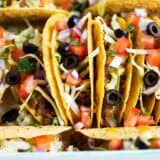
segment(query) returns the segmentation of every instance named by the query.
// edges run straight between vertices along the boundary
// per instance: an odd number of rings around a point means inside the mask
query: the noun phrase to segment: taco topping
[[[120,94],[121,93],[119,93],[115,90],[108,90],[105,95],[105,99],[104,97],[105,101],[105,103],[109,105],[118,106],[122,103],[122,98]]]
[[[11,70],[7,73],[6,78],[6,83],[10,85],[15,85],[19,83],[21,79],[20,74],[18,71],[15,70]]]
[[[143,80],[145,85],[148,87],[151,87],[155,85],[155,83],[156,85],[159,79],[159,76],[156,72],[152,71],[147,71],[149,72],[145,73]]]
[[[151,35],[156,38],[160,37],[160,28],[156,23],[152,22],[153,23],[149,23],[147,27],[147,32],[150,36]]]

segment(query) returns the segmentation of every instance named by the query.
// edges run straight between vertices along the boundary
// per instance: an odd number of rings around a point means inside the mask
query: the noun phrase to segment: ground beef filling
[[[82,105],[88,107],[86,106],[90,107],[91,105],[90,93],[90,89],[86,90],[88,91],[82,92],[81,92],[76,101],[80,107]]]
[[[44,124],[42,125],[47,125],[52,124],[53,120],[54,117],[56,116],[54,112],[53,108],[50,103],[45,100],[43,96],[37,93],[36,94],[35,93],[29,102],[29,105],[30,107],[35,109],[36,111],[36,115],[38,116],[42,116],[43,118],[42,123]]]

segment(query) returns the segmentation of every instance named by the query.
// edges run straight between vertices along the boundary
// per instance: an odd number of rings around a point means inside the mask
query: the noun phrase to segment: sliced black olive
[[[120,37],[124,36],[124,31],[120,29],[116,29],[114,32],[116,37],[118,38],[122,38]]]
[[[146,87],[151,87],[157,84],[157,83],[159,79],[159,77],[157,73],[152,70],[151,70],[147,72],[146,73],[144,76],[143,80]]]
[[[153,23],[149,23],[147,27],[147,32],[148,34],[153,36],[157,38],[158,37],[160,37],[160,28],[156,23],[152,22]]]
[[[68,23],[68,27],[71,28],[73,28],[76,24],[77,26],[77,24],[79,21],[80,20],[78,16],[74,15],[72,15],[69,19],[67,25]]]
[[[58,48],[58,54],[59,52],[62,56],[66,56],[70,53],[68,51],[69,47],[69,44],[67,43],[60,43],[60,44]]]
[[[122,101],[122,97],[120,93],[118,91],[114,90],[110,90],[108,91],[107,91],[105,95],[105,99],[104,99],[106,104],[110,105],[114,105],[117,106],[121,105]]]
[[[2,123],[11,122],[17,121],[16,120],[19,114],[18,111],[19,113],[18,109],[13,109],[11,110],[10,110],[3,115],[1,119]]]
[[[36,46],[36,45],[32,43],[24,42],[23,45],[23,51],[26,53],[36,53],[38,50],[38,46]]]
[[[76,67],[77,67],[78,63],[78,59],[77,56],[73,55],[70,55],[66,57],[62,60],[63,62],[63,64],[66,69],[72,69]]]
[[[19,83],[21,79],[20,77],[20,73],[19,72],[15,70],[12,70],[8,72],[6,76],[6,83],[10,85],[15,85]]]
[[[141,137],[138,137],[135,141],[135,146],[139,149],[149,149],[149,146],[144,142],[139,138]]]

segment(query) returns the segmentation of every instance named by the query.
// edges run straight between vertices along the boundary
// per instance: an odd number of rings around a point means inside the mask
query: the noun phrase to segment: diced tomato
[[[11,51],[11,55],[14,61],[17,62],[18,62],[19,58],[23,57],[25,54],[23,51],[23,50],[16,48],[18,49],[15,49]]]
[[[80,119],[82,123],[83,123],[85,128],[86,128],[90,127],[91,123],[91,109],[87,107],[83,106],[81,106],[80,109]]]
[[[154,37],[150,35],[144,34],[143,32],[141,39],[141,44],[143,49],[155,49],[156,47],[156,41]]]
[[[0,29],[0,39],[4,39],[4,30],[1,26]]]
[[[5,44],[4,29],[1,27],[0,28],[0,48],[4,46]]]
[[[146,58],[147,58],[147,61],[150,65],[160,67],[160,50],[155,50],[157,49],[153,50],[149,50],[149,53]]]
[[[51,140],[50,140],[49,136],[38,136],[40,137],[36,137],[33,139],[36,147],[39,149],[42,149],[44,151],[49,151],[50,149]]]
[[[124,126],[131,126],[129,127],[133,126],[146,125],[154,125],[155,123],[155,122],[151,116],[147,115],[143,115],[140,110],[141,109],[133,108],[128,117],[124,122]]]
[[[132,26],[138,27],[140,18],[139,17],[135,15],[132,15],[128,17],[127,20],[128,23],[134,25]]]
[[[114,140],[110,140],[108,143],[108,149],[111,150],[119,150],[123,149],[123,141],[121,140],[117,140],[119,139],[115,140],[117,139]]]
[[[67,22],[65,21],[57,21],[55,24],[55,28],[57,31],[61,31],[67,28],[68,26],[67,27]]]
[[[72,72],[69,72],[67,75],[66,79],[66,83],[71,86],[76,86],[81,84],[83,80],[81,79],[83,78],[79,77],[78,78],[73,75]]]
[[[76,55],[79,59],[80,60],[84,59],[86,56],[88,51],[87,46],[86,44],[81,44],[75,45],[71,44],[69,48],[69,50],[72,54]]]
[[[130,46],[130,43],[128,39],[127,38],[123,36],[123,37],[120,38],[115,45],[115,49],[116,53],[122,55],[126,55],[127,54],[126,49],[127,48],[131,47]]]
[[[138,118],[140,114],[140,110],[136,108],[133,108],[129,115],[128,114],[128,118],[124,121],[124,126],[131,126],[129,127],[133,126],[136,126]]]
[[[138,117],[136,125],[138,126],[139,125],[154,125],[155,123],[155,122],[151,116],[147,115],[139,115],[139,117]]]
[[[151,140],[151,148],[158,149],[160,148],[160,139],[155,139]]]
[[[25,1],[26,0],[24,0],[20,1],[20,5],[19,3],[20,7],[26,7],[27,5]]]
[[[28,75],[22,82],[20,85],[19,90],[19,95],[20,99],[21,99],[25,100],[33,90],[36,86],[37,84],[35,79],[34,81],[34,76],[32,75]]]
[[[80,35],[72,29],[71,31],[71,35],[73,39],[78,38],[79,40],[80,36]]]
[[[61,0],[60,4],[61,8],[67,10],[71,9],[72,5],[72,0]]]

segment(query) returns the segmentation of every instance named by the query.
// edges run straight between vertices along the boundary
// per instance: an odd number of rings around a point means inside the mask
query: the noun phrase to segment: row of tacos
[[[19,148],[11,151],[28,151],[40,143],[41,147],[36,147],[46,151],[53,151],[45,147],[52,146],[47,139],[53,140],[53,136],[70,129],[71,124],[77,131],[90,138],[84,138],[85,147],[83,149],[83,138],[81,143],[77,146],[80,137],[73,134],[66,136],[73,150],[79,149],[96,150],[99,148],[115,150],[120,149],[125,149],[124,144],[129,143],[131,149],[135,147],[140,149],[153,148],[159,148],[159,127],[153,125],[157,125],[160,119],[159,94],[159,52],[160,20],[158,16],[157,6],[158,1],[150,1],[148,6],[139,0],[132,2],[127,0],[120,3],[113,1],[101,2],[88,9],[83,16],[76,12],[70,12],[54,9],[36,8],[30,8],[18,9],[10,7],[0,9],[0,20],[2,23],[0,29],[0,69],[1,81],[0,85],[1,113],[1,125],[6,125],[9,127],[2,127],[0,134],[3,146],[7,145],[3,152],[10,145],[17,144],[21,144],[28,147],[27,149]],[[38,126],[47,125],[39,128],[27,126]],[[14,130],[11,137],[8,135]],[[96,129],[84,129],[93,127]],[[90,147],[89,141],[93,142]],[[12,128],[7,125],[14,125]],[[113,10],[118,7],[117,11]],[[46,21],[49,16],[51,17]]]

